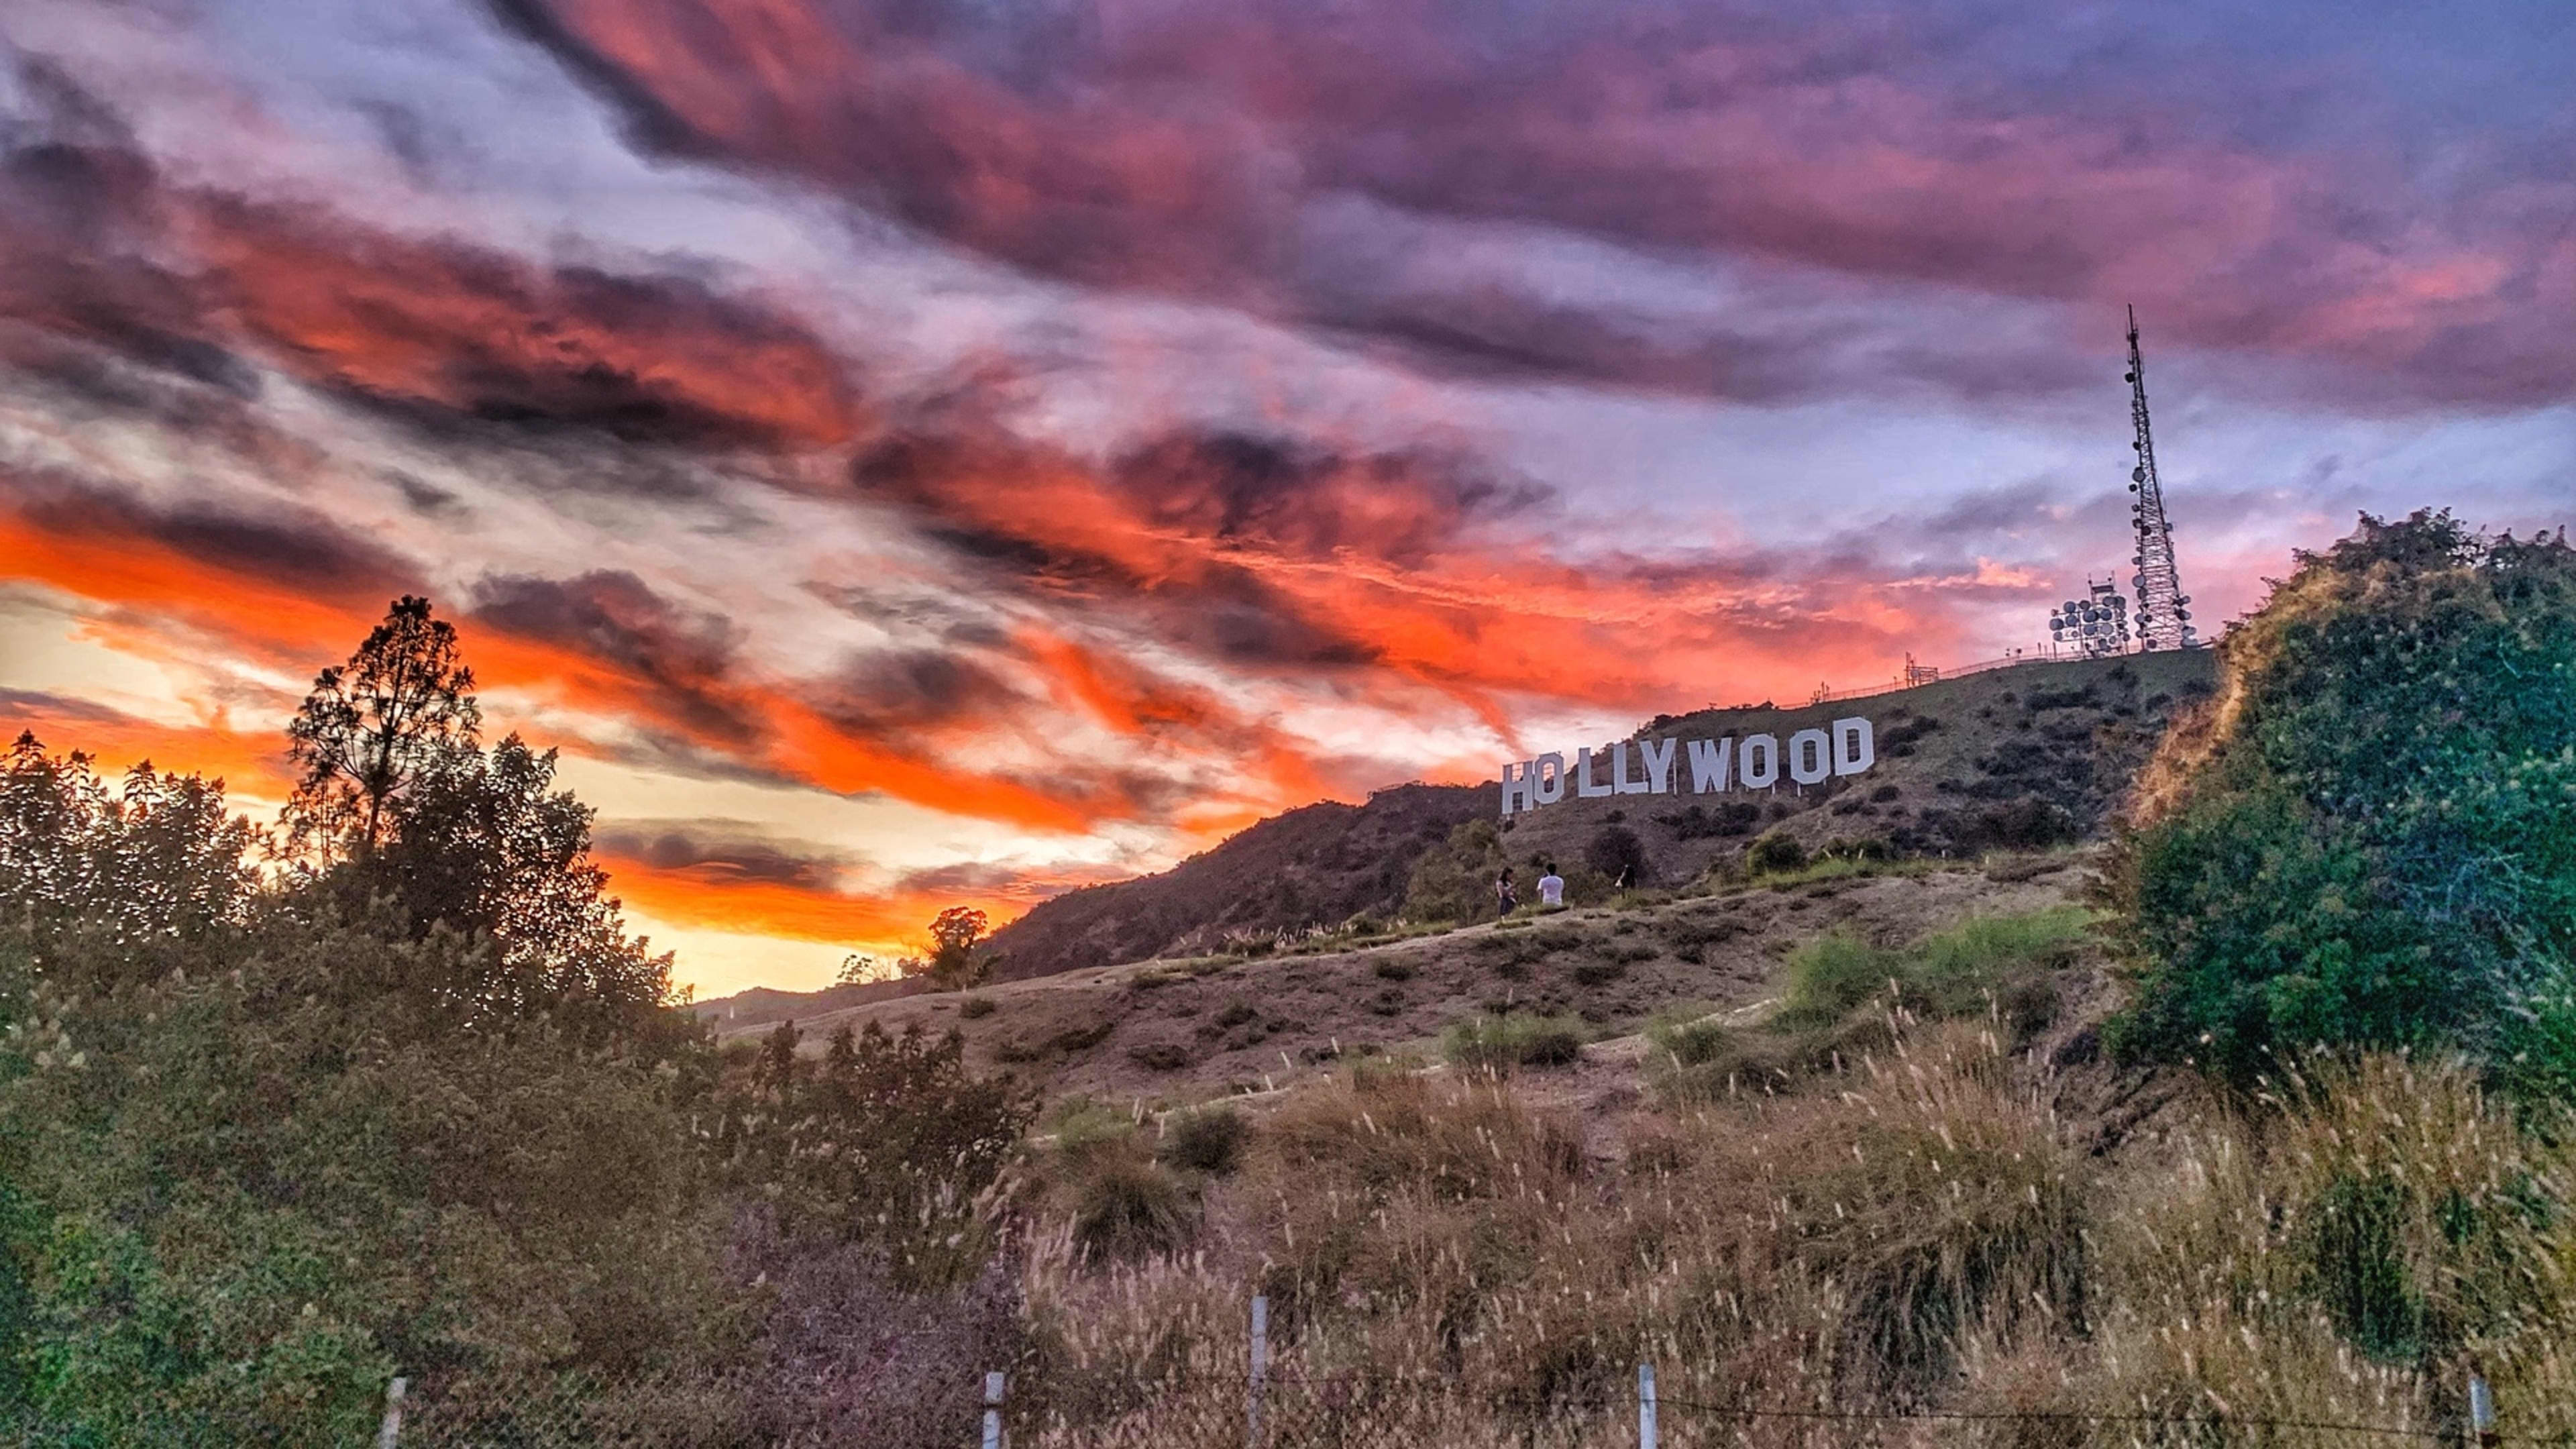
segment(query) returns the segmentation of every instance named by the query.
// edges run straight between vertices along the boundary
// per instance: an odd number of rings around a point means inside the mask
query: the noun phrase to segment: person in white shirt
[[[1565,883],[1552,862],[1544,867],[1545,872],[1537,884],[1543,908],[1562,908]]]

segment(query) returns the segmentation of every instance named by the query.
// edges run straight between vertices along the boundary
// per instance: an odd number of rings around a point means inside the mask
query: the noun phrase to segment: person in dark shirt
[[[1500,872],[1495,885],[1498,903],[1498,918],[1510,915],[1517,905],[1516,891],[1511,870],[1507,864]]]

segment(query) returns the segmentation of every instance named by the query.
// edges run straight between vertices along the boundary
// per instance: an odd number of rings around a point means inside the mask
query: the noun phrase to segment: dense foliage
[[[2297,573],[2220,643],[2225,686],[2200,717],[2178,727],[2143,784],[2143,822],[2124,843],[2112,887],[2139,975],[2136,1006],[2115,1028],[2112,1044],[2132,1057],[2196,1061],[2241,1080],[2311,1046],[2457,1044],[2501,1074],[2547,1088],[2576,1082],[2576,552],[2559,539],[2479,538],[2445,514],[2419,513],[2395,524],[2365,517],[2358,531],[2323,554],[2302,555]]]
[[[54,1445],[345,1445],[370,1439],[393,1374],[417,1386],[423,1414],[404,1442],[523,1442],[543,1415],[649,1443],[918,1442],[925,1419],[897,1416],[923,1366],[869,1336],[888,1323],[944,1324],[982,1344],[1008,1326],[982,1215],[1029,1112],[1017,1092],[964,1073],[955,1042],[842,1033],[818,1062],[794,1058],[792,1028],[771,1052],[720,1052],[669,987],[669,960],[629,935],[590,850],[591,810],[553,785],[555,760],[511,737],[485,750],[453,635],[406,599],[347,668],[327,672],[289,735],[307,774],[264,871],[265,833],[228,812],[221,783],[138,768],[113,788],[86,761],[22,736],[0,762],[0,1442]]]

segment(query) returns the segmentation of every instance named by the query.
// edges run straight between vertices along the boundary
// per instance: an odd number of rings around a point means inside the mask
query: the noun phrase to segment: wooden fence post
[[[1002,1408],[1005,1400],[1007,1377],[1002,1371],[991,1371],[986,1373],[984,1380],[984,1409],[982,1427],[982,1449],[1003,1449],[1004,1442],[1002,1416]]]
[[[1657,1449],[1658,1440],[1657,1403],[1654,1372],[1652,1363],[1641,1363],[1637,1368],[1639,1441],[1640,1449]]]
[[[1256,1294],[1251,1303],[1247,1408],[1247,1449],[1259,1449],[1263,1401],[1268,1363],[1267,1327],[1268,1305],[1266,1295]]]
[[[400,1432],[403,1404],[407,1391],[407,1379],[397,1375],[389,1381],[377,1442],[378,1449],[396,1449]]]

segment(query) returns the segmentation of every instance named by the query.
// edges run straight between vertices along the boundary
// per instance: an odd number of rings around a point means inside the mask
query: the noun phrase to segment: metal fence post
[[[1652,1363],[1641,1363],[1637,1368],[1639,1441],[1640,1449],[1657,1449],[1658,1439],[1657,1404],[1654,1371]]]
[[[2500,1442],[2496,1427],[2496,1412],[2492,1390],[2482,1374],[2473,1369],[2469,1375],[2468,1398],[2470,1421],[2477,1446],[2493,1446]]]
[[[1002,1407],[1005,1401],[1006,1385],[1006,1373],[999,1371],[986,1372],[984,1380],[984,1409],[982,1425],[982,1449],[1003,1449]]]
[[[407,1379],[397,1375],[389,1381],[377,1442],[377,1449],[396,1449],[400,1432],[403,1404],[407,1391]]]
[[[1251,1307],[1247,1409],[1247,1449],[1258,1449],[1261,1438],[1261,1420],[1268,1361],[1267,1327],[1268,1307],[1266,1295],[1254,1295]]]

